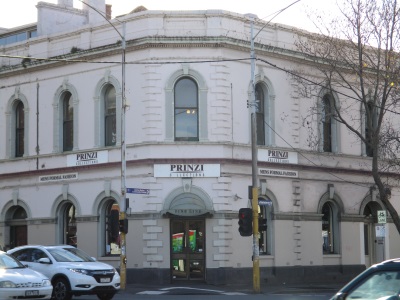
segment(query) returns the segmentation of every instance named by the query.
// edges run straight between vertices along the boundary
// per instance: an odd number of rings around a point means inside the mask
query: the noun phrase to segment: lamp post
[[[260,293],[260,280],[259,257],[259,247],[258,243],[259,233],[259,228],[258,197],[259,187],[257,175],[258,175],[258,169],[257,164],[258,160],[257,137],[257,103],[255,93],[255,64],[256,58],[254,46],[254,40],[263,29],[278,15],[301,0],[297,0],[286,7],[277,12],[275,16],[270,20],[254,35],[254,21],[257,16],[253,14],[247,14],[251,21],[251,48],[250,52],[251,64],[251,98],[249,103],[251,108],[251,138],[252,160],[252,201],[253,223],[253,257],[252,255],[253,263],[253,291],[256,293]]]
[[[126,33],[126,23],[120,21],[116,19],[119,23],[122,23],[122,35],[120,32],[109,20],[105,15],[96,8],[82,0],[78,0],[102,16],[113,28],[117,32],[120,37],[122,42],[121,44],[122,56],[121,60],[122,74],[122,86],[121,117],[121,197],[119,205],[120,207],[120,222],[124,223],[126,216],[126,148],[126,144],[125,140],[126,136],[125,130],[126,126],[125,122],[126,108],[125,83],[126,51],[126,41],[125,37]],[[120,288],[124,290],[126,287],[126,265],[127,261],[126,250],[126,232],[122,231],[120,234],[120,244],[121,248],[120,261],[120,284],[121,284]]]
[[[258,180],[257,175],[258,171],[257,164],[258,160],[257,143],[257,106],[255,94],[255,60],[254,39],[253,35],[254,25],[254,15],[251,15],[251,51],[250,55],[251,59],[251,99],[250,103],[251,111],[251,122],[252,166],[252,201],[253,223],[253,291],[256,293],[260,293],[260,281],[259,258],[259,254],[258,237],[259,233],[258,226]]]

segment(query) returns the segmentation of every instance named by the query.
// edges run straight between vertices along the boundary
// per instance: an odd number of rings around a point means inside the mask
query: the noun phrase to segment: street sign
[[[383,224],[385,224],[387,222],[386,219],[386,211],[384,210],[378,210],[377,213],[378,223]]]
[[[136,188],[126,188],[126,192],[128,193],[135,194],[142,194],[149,195],[150,193],[150,189]]]

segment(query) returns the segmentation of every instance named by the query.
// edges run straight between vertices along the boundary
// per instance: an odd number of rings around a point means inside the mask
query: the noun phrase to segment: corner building
[[[25,244],[74,244],[97,258],[118,268],[120,251],[119,237],[112,233],[109,215],[121,207],[121,144],[126,143],[126,172],[128,232],[126,236],[127,283],[146,282],[203,281],[216,284],[252,281],[252,237],[240,237],[238,230],[238,210],[250,206],[248,189],[252,182],[251,113],[247,105],[251,95],[250,58],[250,16],[219,10],[195,11],[149,11],[142,7],[124,15],[106,20],[87,8],[72,8],[72,1],[59,0],[57,4],[38,2],[38,23],[0,30],[0,131],[0,245],[6,249]],[[295,82],[284,70],[295,68],[313,68],[300,60],[294,42],[301,31],[278,24],[268,24],[256,19],[255,32],[259,32],[255,46],[257,57],[255,79],[257,101],[259,211],[268,228],[259,237],[261,283],[341,280],[345,281],[372,264],[398,255],[400,248],[399,236],[389,217],[384,224],[378,224],[377,212],[384,209],[374,189],[365,147],[340,125],[330,120],[329,150],[321,144],[314,149],[307,144],[308,131],[301,123],[302,118],[312,106],[327,100],[323,87],[319,95],[308,98],[301,97]],[[122,22],[126,27],[126,74],[124,83],[122,73]],[[89,1],[93,6],[109,15],[111,8],[102,1]],[[393,186],[391,199],[398,210],[398,186]],[[124,84],[126,97],[125,123],[121,122]],[[340,103],[340,94],[327,99]],[[315,121],[315,129],[323,125]]]

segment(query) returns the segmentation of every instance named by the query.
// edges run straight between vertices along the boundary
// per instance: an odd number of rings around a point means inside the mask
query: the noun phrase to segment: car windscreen
[[[51,249],[48,249],[48,250],[55,260],[59,262],[93,262],[94,260],[87,254],[81,250],[76,248],[55,248]]]
[[[8,269],[21,268],[25,268],[25,266],[13,257],[9,255],[5,254],[0,254],[0,269]]]

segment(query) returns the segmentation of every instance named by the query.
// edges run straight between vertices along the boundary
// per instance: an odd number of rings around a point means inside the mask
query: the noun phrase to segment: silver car
[[[53,288],[50,281],[47,277],[40,273],[30,269],[25,266],[20,262],[18,260],[2,251],[0,251],[0,299],[6,300],[7,299],[50,299],[51,297]]]
[[[50,279],[53,285],[53,298],[56,300],[70,300],[73,296],[86,295],[96,295],[101,300],[110,300],[120,290],[120,277],[115,268],[108,264],[97,261],[92,257],[83,251],[73,246],[67,245],[46,246],[38,245],[27,245],[14,248],[6,252],[15,257],[30,268],[43,274]]]

